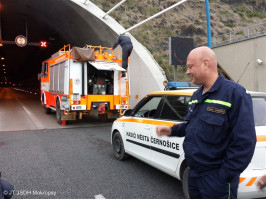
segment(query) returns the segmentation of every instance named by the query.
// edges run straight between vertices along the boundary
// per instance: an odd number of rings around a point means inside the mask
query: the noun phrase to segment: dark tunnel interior
[[[13,85],[30,88],[39,88],[38,74],[41,69],[41,63],[64,46],[68,44],[81,47],[87,44],[94,45],[110,46],[117,35],[109,28],[102,26],[100,21],[94,16],[69,0],[0,0],[0,37],[2,45],[0,48],[0,87],[9,87]],[[15,42],[15,38],[20,35],[26,36],[27,44],[23,47],[18,46]],[[40,41],[47,41],[47,48],[40,47]]]

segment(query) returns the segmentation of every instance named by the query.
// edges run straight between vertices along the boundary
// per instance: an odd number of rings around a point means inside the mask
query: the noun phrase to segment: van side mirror
[[[132,109],[127,109],[129,110],[125,110],[123,114],[125,116],[131,116],[133,113]]]

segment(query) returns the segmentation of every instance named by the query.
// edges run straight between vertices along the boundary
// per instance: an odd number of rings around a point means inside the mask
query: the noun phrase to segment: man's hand
[[[156,128],[156,132],[158,136],[164,136],[162,135],[169,136],[171,135],[171,127],[165,126],[157,126]]]
[[[266,188],[266,174],[264,177],[263,175],[259,181],[258,180],[257,186],[260,187],[258,188],[262,190],[265,186]]]

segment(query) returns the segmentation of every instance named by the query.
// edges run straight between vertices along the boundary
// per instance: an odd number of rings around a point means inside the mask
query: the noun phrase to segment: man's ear
[[[205,60],[203,61],[204,69],[205,70],[207,70],[209,66],[209,60]]]

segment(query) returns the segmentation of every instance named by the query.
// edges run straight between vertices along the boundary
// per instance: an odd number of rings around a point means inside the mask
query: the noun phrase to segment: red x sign
[[[40,41],[40,47],[45,48],[48,46],[47,43],[47,41]]]

